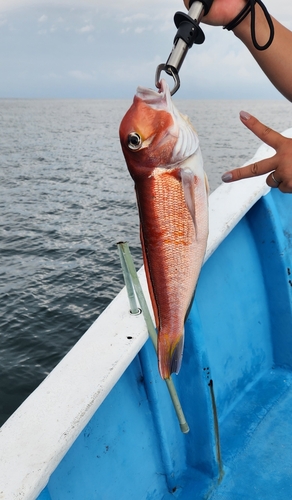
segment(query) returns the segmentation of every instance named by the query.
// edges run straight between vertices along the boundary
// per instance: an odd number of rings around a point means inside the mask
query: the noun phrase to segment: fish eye
[[[133,132],[128,135],[128,147],[132,150],[138,150],[141,148],[142,144],[142,140],[140,135],[136,132]]]

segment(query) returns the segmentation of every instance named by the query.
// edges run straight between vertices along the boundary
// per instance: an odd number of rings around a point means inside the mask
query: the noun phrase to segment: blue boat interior
[[[173,378],[190,430],[186,435],[181,432],[168,392],[158,373],[156,355],[149,340],[128,368],[55,470],[38,500],[142,500],[167,499],[288,500],[287,492],[292,493],[292,287],[292,198],[275,189],[259,200],[241,220],[203,266],[194,301],[185,325],[185,344],[183,362],[179,375]]]

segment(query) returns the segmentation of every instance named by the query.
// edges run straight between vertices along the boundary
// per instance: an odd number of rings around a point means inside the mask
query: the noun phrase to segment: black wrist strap
[[[242,22],[249,13],[251,13],[251,36],[254,47],[258,50],[265,50],[272,44],[274,37],[274,27],[273,22],[269,13],[266,7],[261,0],[249,0],[245,6],[239,14],[227,25],[223,28],[228,30],[232,30]],[[262,10],[264,14],[270,30],[270,35],[267,43],[263,45],[259,45],[256,38],[256,17],[255,4],[258,3]]]

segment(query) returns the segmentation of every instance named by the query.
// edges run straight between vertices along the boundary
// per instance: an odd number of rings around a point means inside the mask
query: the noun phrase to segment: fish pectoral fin
[[[207,196],[209,196],[210,192],[210,190],[208,178],[206,173],[204,172],[205,187],[206,187]]]
[[[145,247],[144,238],[143,233],[142,226],[140,226],[140,238],[142,249],[144,266],[147,283],[150,297],[154,315],[155,320],[156,328],[159,328],[159,316],[158,309],[154,293],[153,288],[150,270],[149,267],[147,255]]]
[[[194,224],[196,234],[198,234],[198,231],[196,217],[195,189],[196,177],[192,171],[181,170],[181,178],[185,201],[191,216]]]

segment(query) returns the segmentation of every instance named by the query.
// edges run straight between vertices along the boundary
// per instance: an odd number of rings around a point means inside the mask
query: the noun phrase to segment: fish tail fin
[[[171,341],[167,335],[160,334],[158,337],[158,355],[159,371],[162,378],[165,379],[169,378],[172,373],[178,374],[180,370],[182,360],[184,341],[184,332],[175,339]]]

